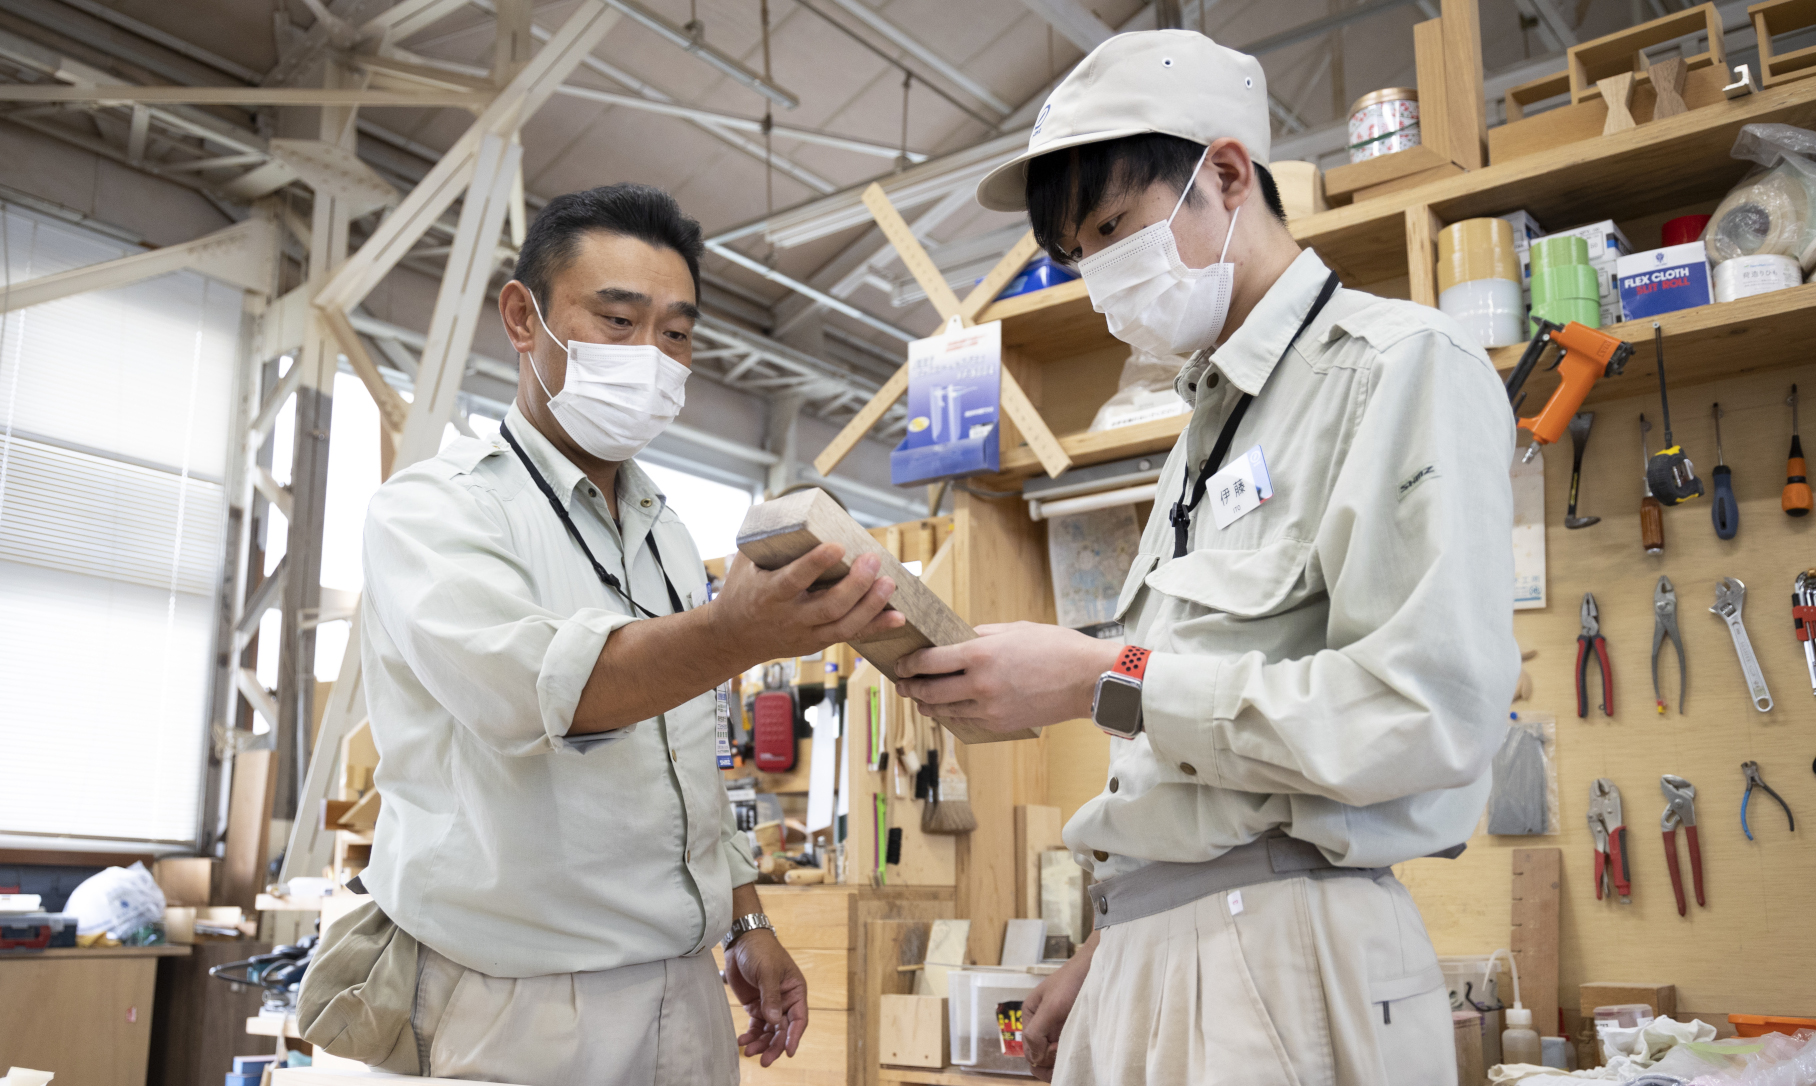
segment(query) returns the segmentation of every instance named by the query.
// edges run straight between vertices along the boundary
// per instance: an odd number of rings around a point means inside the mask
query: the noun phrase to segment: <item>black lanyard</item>
[[[1235,406],[1224,424],[1209,456],[1201,466],[1196,484],[1191,484],[1189,467],[1183,478],[1180,498],[1172,507],[1168,518],[1174,529],[1175,545],[1174,558],[1183,557],[1187,552],[1191,515],[1206,493],[1209,479],[1220,469],[1232,443],[1237,429],[1254,399],[1254,394],[1244,393]],[[1293,345],[1309,326],[1332,296],[1339,283],[1337,273],[1331,272],[1311,308],[1282,352],[1275,368],[1284,362]]]
[[[626,588],[598,562],[564,506],[505,425],[501,423],[500,431],[580,548],[598,577],[606,586],[626,600],[632,608],[651,618],[660,617],[633,599]],[[678,593],[667,573],[654,537],[654,523],[645,538],[664,580],[674,613],[679,614],[685,610]],[[628,579],[628,562],[626,558],[626,575]]]

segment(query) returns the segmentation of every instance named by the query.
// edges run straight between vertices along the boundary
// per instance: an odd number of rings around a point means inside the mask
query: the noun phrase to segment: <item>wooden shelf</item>
[[[1525,209],[1543,223],[1561,228],[1607,218],[1631,219],[1721,197],[1753,164],[1729,157],[1736,133],[1745,124],[1779,122],[1806,127],[1816,126],[1816,80],[1799,80],[1734,100],[1727,100],[1621,132],[1561,145],[1550,150],[1292,221],[1288,227],[1300,244],[1312,247],[1354,287],[1407,275],[1406,212],[1426,205],[1445,223]]]
[[[977,316],[978,324],[998,319],[1003,322],[1002,338],[1005,348],[1018,348],[1026,357],[1043,361],[1093,350],[1115,343],[1102,316],[1094,311],[1083,280],[1079,279],[992,303]]]
[[[97,947],[93,948],[71,947],[49,948],[36,950],[18,949],[0,951],[0,959],[82,959],[189,956],[192,952],[189,945],[168,944],[156,946],[134,947]]]
[[[1763,295],[1673,312],[1656,318],[1664,335],[1667,378],[1672,389],[1738,376],[1809,363],[1809,344],[1816,339],[1816,282]],[[1597,382],[1586,402],[1631,397],[1655,390],[1657,379],[1651,318],[1611,325],[1606,330],[1636,345],[1623,374]],[[1528,393],[1522,412],[1532,415],[1556,386],[1555,375],[1537,369],[1525,385]],[[1518,362],[1524,346],[1513,346],[1491,350],[1488,355],[1504,379]]]
[[[1060,436],[1059,441],[1076,467],[1150,454],[1163,456],[1170,450],[1191,417],[1188,412],[1171,417],[1103,431],[1089,431]],[[1001,453],[999,474],[982,478],[983,485],[995,488],[1019,485],[1019,480],[1040,472],[1041,466],[1030,448],[1024,445]]]

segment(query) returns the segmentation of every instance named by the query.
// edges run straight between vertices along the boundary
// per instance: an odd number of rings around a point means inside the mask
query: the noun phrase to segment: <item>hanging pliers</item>
[[[1621,809],[1620,792],[1608,778],[1598,778],[1592,783],[1588,820],[1596,848],[1594,864],[1597,899],[1617,895],[1622,903],[1630,903],[1631,887],[1626,835]]]
[[[1576,688],[1579,719],[1588,716],[1588,698],[1586,684],[1587,667],[1591,652],[1598,659],[1601,671],[1603,696],[1601,706],[1604,715],[1611,717],[1613,701],[1611,671],[1605,638],[1599,632],[1598,609],[1592,594],[1585,592],[1580,609],[1581,631],[1579,636],[1576,669]]]
[[[1661,818],[1663,842],[1679,915],[1686,915],[1687,907],[1676,845],[1676,830],[1681,825],[1685,830],[1697,905],[1706,907],[1701,857],[1696,824],[1694,803],[1695,789],[1691,783],[1679,776],[1667,774],[1661,777],[1661,789],[1668,803]]]
[[[1677,602],[1674,587],[1667,577],[1661,575],[1655,589],[1655,626],[1651,661],[1652,677],[1658,713],[1666,713],[1666,704],[1659,686],[1658,667],[1660,650],[1666,636],[1674,644],[1679,660],[1680,679],[1679,712],[1683,714],[1687,677],[1684,650],[1677,622]]]
[[[1788,805],[1779,794],[1763,781],[1757,762],[1748,760],[1741,765],[1747,784],[1741,807],[1741,819],[1744,833],[1749,841],[1754,839],[1748,824],[1747,816],[1750,797],[1756,786],[1776,800],[1786,813],[1790,832],[1794,832],[1795,826],[1794,817]]]

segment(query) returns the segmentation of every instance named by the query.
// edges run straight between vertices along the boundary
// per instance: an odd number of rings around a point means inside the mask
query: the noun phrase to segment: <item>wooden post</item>
[[[1452,161],[1468,170],[1480,169],[1487,164],[1487,131],[1483,82],[1484,78],[1478,0],[1442,0],[1440,11],[1443,25],[1446,101],[1446,111],[1451,131],[1449,151]]]
[[[1406,208],[1405,214],[1408,260],[1409,290],[1411,300],[1435,308],[1439,302],[1435,268],[1437,235],[1445,225],[1425,204]]]

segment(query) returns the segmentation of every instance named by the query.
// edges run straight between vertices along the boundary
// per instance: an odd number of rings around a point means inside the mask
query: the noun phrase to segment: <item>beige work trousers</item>
[[[463,967],[424,945],[420,953],[419,978],[411,1021],[425,1075],[531,1086],[737,1086],[739,1072],[735,1033],[725,989],[710,953],[602,971],[500,979]]]
[[[1448,994],[1416,907],[1402,884],[1390,875],[1379,878],[1290,879],[1212,895],[1158,914],[1104,929],[1085,981],[1061,1034],[1053,1083],[1064,1086],[1456,1086],[1456,1070]]]

